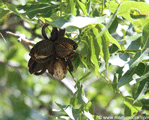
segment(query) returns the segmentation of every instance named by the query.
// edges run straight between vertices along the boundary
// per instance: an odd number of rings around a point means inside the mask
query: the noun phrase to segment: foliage
[[[125,117],[127,120],[133,118],[148,119],[149,111],[149,45],[149,4],[142,0],[142,2],[134,1],[120,0],[119,3],[115,1],[81,0],[33,0],[15,1],[11,0],[5,1],[0,0],[0,33],[2,37],[0,39],[0,87],[0,119],[28,119],[26,120],[35,119],[66,119],[83,120],[87,119],[91,120],[108,119],[115,119]],[[36,42],[41,40],[41,28],[44,22],[51,24],[47,33],[54,27],[57,27],[62,29],[66,29],[66,36],[74,40],[78,45],[75,56],[71,58],[74,66],[74,70],[73,74],[67,73],[66,78],[61,81],[57,81],[51,78],[46,74],[39,76],[30,75],[28,71],[27,65],[29,58],[28,51],[21,43],[17,42],[16,37],[6,34],[6,31],[16,32],[20,34],[25,34],[27,38]]]

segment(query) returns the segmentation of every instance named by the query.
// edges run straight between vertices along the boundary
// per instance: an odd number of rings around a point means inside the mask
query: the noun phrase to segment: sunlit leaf
[[[91,60],[94,65],[95,65],[95,71],[97,76],[99,74],[98,69],[99,71],[99,61],[98,63],[99,52],[97,57],[95,44],[97,45],[99,44],[95,43],[95,38],[94,40],[93,36],[88,37],[90,38],[91,42]],[[99,50],[98,48],[97,50]],[[96,40],[96,42],[97,42],[97,41]]]
[[[139,32],[141,32],[142,28],[142,24],[143,26],[147,21],[148,23],[147,17],[146,20],[140,20],[139,18],[139,21],[134,21],[136,20],[132,18],[131,15],[131,11],[137,10],[141,16],[147,16],[148,14],[149,8],[149,4],[148,4],[144,2],[127,1],[126,1],[121,4],[119,9],[117,15],[120,15],[129,21],[133,24],[134,24],[135,29]],[[118,4],[112,1],[110,3],[108,2],[105,4],[109,5],[109,9],[113,12],[115,12],[116,8],[117,5],[118,7]]]
[[[117,40],[112,37],[109,33],[107,29],[104,34],[104,35],[107,39],[105,40],[109,41],[114,44],[120,49],[121,49],[121,47]],[[100,29],[98,28],[100,31],[101,33],[101,31],[104,27],[104,25],[100,24],[99,23]]]
[[[76,13],[75,2],[75,0],[69,0],[69,2],[71,7],[71,11],[72,15],[74,15],[75,17]]]
[[[85,107],[85,111],[89,111],[89,113],[94,114],[94,110],[93,106],[91,102],[88,102]]]
[[[86,7],[83,3],[78,0],[77,1],[77,2],[79,6],[85,15],[88,15]]]
[[[137,10],[142,14],[146,14],[147,16],[149,9],[149,4],[148,4],[144,2],[138,2],[140,3],[133,1],[127,1],[129,2],[125,1],[127,2],[123,2],[120,7],[118,13],[118,14],[122,16],[131,22],[133,22],[133,21],[130,15],[131,11],[135,9]]]
[[[105,20],[106,16],[105,14],[105,16],[97,17],[83,17],[79,16],[75,17],[74,16],[66,17],[64,19],[64,17],[50,23],[53,24],[57,21],[60,20],[58,21],[62,21],[61,25],[60,22],[57,26],[62,28],[63,29],[69,26],[73,26],[78,28],[82,28],[86,26],[95,23],[93,24],[97,23],[101,23]],[[66,22],[63,22],[64,21]]]
[[[96,38],[96,36],[97,36],[99,32],[97,28],[95,27],[96,28],[92,28],[93,32],[95,36],[95,38],[93,39],[97,39],[97,43],[99,47],[99,51],[98,49],[99,53],[100,51],[100,55],[103,59],[103,54],[102,45],[102,41],[101,36],[99,36]]]

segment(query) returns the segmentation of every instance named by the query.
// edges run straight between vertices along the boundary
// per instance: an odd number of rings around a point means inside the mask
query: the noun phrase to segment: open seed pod
[[[66,58],[68,58],[74,55],[76,53],[72,51],[76,49],[78,45],[73,41],[70,39],[62,37],[59,38],[58,39],[58,40],[54,42],[55,49],[56,53],[59,57]]]
[[[29,71],[32,75],[34,72],[35,75],[39,75],[43,74],[46,70],[46,67],[44,63],[38,63],[34,60],[31,58],[30,59],[28,63]]]
[[[33,58],[32,59],[36,60],[38,62],[42,63],[46,63],[50,58],[53,54],[54,52],[54,47],[53,42],[45,40],[43,41],[41,41],[36,44],[31,50],[29,55]]]
[[[48,24],[46,23],[42,28],[42,35],[44,39],[36,44],[31,50],[29,55],[31,56],[31,57],[28,64],[29,70],[29,71],[31,74],[40,75],[46,71],[47,68],[48,70],[48,72],[56,79],[61,80],[66,76],[67,70],[67,66],[69,67],[69,71],[71,72],[73,71],[73,67],[72,63],[70,59],[71,56],[74,56],[75,52],[73,52],[78,46],[74,41],[68,38],[64,37],[65,31],[66,30],[60,29],[59,30],[55,27],[53,27],[50,38],[48,38],[45,32],[46,27],[50,24]]]
[[[56,61],[52,60],[51,60],[49,65],[48,68],[49,73],[55,78],[59,80],[62,80],[65,76],[67,72],[67,64],[65,60],[66,59],[60,58],[56,59],[54,60]]]

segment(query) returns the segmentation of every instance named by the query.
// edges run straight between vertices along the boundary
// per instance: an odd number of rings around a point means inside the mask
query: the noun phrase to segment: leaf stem
[[[125,50],[120,50],[117,52],[135,52],[142,51],[142,49],[129,49]]]
[[[75,82],[76,84],[77,82],[77,81],[71,71],[68,69],[69,72]]]
[[[101,77],[105,79],[107,82],[111,84],[111,81],[102,73],[100,73]]]
[[[91,74],[91,72],[88,72],[88,73],[79,79],[78,81],[80,81],[85,78]]]

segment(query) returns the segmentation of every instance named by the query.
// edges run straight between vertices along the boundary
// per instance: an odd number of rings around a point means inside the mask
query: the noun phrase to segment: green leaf
[[[149,48],[149,22],[147,22],[144,26],[142,36],[142,48],[146,49]]]
[[[10,10],[20,17],[29,22],[32,20],[29,19],[24,15],[20,13],[19,12],[16,5],[10,4],[8,3],[6,4],[9,10]]]
[[[141,76],[145,73],[146,67],[146,65],[142,63],[139,63],[139,64],[136,69],[135,73],[139,76]]]
[[[118,13],[118,15],[120,15],[127,19],[128,20],[133,23],[133,20],[130,15],[131,11],[135,9],[137,10],[142,14],[146,14],[147,16],[149,9],[149,4],[148,4],[144,2],[140,2],[130,1],[125,1],[127,2],[123,2],[120,7]]]
[[[84,42],[84,45],[81,51],[80,55],[81,55],[81,60],[85,67],[88,69],[89,69],[92,63],[91,63],[91,60],[90,57],[91,57],[91,48],[89,44],[90,44],[90,41],[88,41],[89,38],[87,36],[84,37],[84,39],[86,39],[86,40],[82,40]],[[82,39],[83,39],[83,38]]]
[[[72,26],[79,28],[82,28],[86,26],[95,23],[93,24],[100,23],[104,22],[104,21],[106,17],[106,14],[105,16],[97,17],[85,17],[79,16],[75,17],[71,15],[72,16],[65,16],[52,22],[48,22],[51,24],[53,24],[57,26],[62,28],[63,29],[67,27]]]
[[[96,115],[94,115],[94,120],[101,120],[101,117],[100,117]]]
[[[99,35],[95,36],[98,37],[96,38],[101,37],[101,41],[103,56],[103,58],[106,64],[106,70],[108,67],[108,61],[110,57],[109,52],[109,44],[110,42],[108,37],[110,36],[105,33],[101,36],[97,36]],[[96,25],[96,26],[99,31],[101,31],[101,30],[103,27],[103,25],[101,24],[100,24]]]
[[[131,80],[132,82],[132,77],[135,73],[136,68],[132,68],[134,69],[129,70],[122,76],[118,82],[118,88],[129,83]]]
[[[18,15],[20,15],[20,14],[15,5],[14,5],[7,3],[7,7],[12,11]]]
[[[73,109],[72,106],[68,105],[63,105],[56,103],[57,104],[60,109],[61,107],[61,111],[62,110],[66,113],[67,113],[68,116],[72,119],[73,119],[77,120],[79,116],[79,109]]]
[[[92,1],[90,0],[89,0],[87,4],[87,10],[88,14],[90,14],[92,10],[92,3],[91,5]]]
[[[73,0],[69,0],[69,1],[71,8],[71,12],[74,17],[76,14],[75,1]]]
[[[117,12],[119,8],[120,4],[119,4],[113,15],[111,16],[110,17],[107,21],[107,25],[102,29],[98,35],[98,36],[102,36],[109,28],[114,20],[117,14]]]
[[[137,72],[136,69],[141,69],[139,68],[135,67],[139,65],[138,64],[144,60],[145,60],[149,53],[149,48],[147,49],[142,53],[141,51],[140,51],[136,53],[135,57],[131,60],[129,62],[129,69],[120,79],[118,83],[118,88],[129,83],[131,80],[132,82],[132,76]],[[148,77],[149,75],[149,73],[144,74],[139,80],[140,80],[140,81]]]
[[[139,34],[138,34],[131,36],[127,36],[123,39],[122,40],[134,41],[141,37],[142,35],[142,33]]]
[[[142,110],[144,110],[149,111],[149,99],[147,98],[143,98],[142,100],[141,98],[141,102],[143,105]]]
[[[149,80],[147,79],[142,81],[141,81],[139,86],[138,89],[137,93],[135,94],[134,99],[135,99],[133,103],[135,103],[141,96],[145,95],[149,87]]]
[[[71,59],[75,68],[77,69],[81,62],[81,59],[79,54],[77,52]]]
[[[99,64],[98,60],[99,54],[96,54],[96,51],[100,49],[96,49],[96,47],[95,46],[98,45],[96,40],[92,37],[94,36],[89,36],[91,43],[91,60],[94,65],[95,65],[95,71],[97,76],[99,73],[98,69],[99,71]],[[95,43],[95,41],[96,41],[96,42]],[[95,45],[95,44],[96,44],[97,45]],[[99,47],[100,46],[98,46],[98,47]]]
[[[114,13],[116,10],[118,6],[118,4],[116,2],[112,1],[108,2],[106,2],[106,5],[109,6],[109,10],[110,10]]]
[[[107,42],[108,41],[109,41],[114,44],[120,49],[121,49],[121,47],[117,40],[112,37],[109,33],[107,29],[103,35],[106,37]],[[98,28],[101,33],[101,30],[105,28],[104,25],[100,24],[98,24],[100,28]]]
[[[149,70],[148,72],[142,75],[137,81],[137,82],[140,81],[141,81],[149,77]]]
[[[77,2],[82,11],[83,11],[84,15],[88,15],[86,7],[83,3],[78,0],[77,1]]]
[[[112,54],[113,54],[119,50],[119,48],[114,44],[112,44],[109,48],[109,53]]]
[[[33,4],[27,4],[23,6],[17,6],[17,7],[20,11],[22,9],[26,12],[22,14],[25,15],[26,15],[31,19],[36,16],[36,17],[40,16],[45,17],[49,17],[53,14],[58,10],[58,5],[53,5],[45,4],[33,3],[35,4],[31,3]]]
[[[77,97],[79,101],[81,104],[84,104],[88,101],[85,100],[84,91],[82,87],[83,87],[81,83],[79,81],[77,84],[78,91],[77,89]]]
[[[10,12],[9,10],[5,10],[0,8],[0,20],[2,18]]]
[[[116,16],[115,18],[108,30],[110,34],[114,33],[116,30],[118,26],[118,18]]]
[[[148,47],[145,51],[144,50],[142,54],[142,51],[138,51],[133,59],[129,61],[129,63],[130,69],[134,68],[136,66],[142,61],[146,59],[147,59],[147,57],[149,54],[149,49]]]
[[[94,108],[91,102],[88,102],[85,106],[85,111],[89,112],[88,111],[90,112],[88,113],[94,114]]]
[[[115,74],[114,73],[114,78],[112,86],[115,92],[116,92],[117,88],[117,78]]]
[[[72,16],[67,15],[69,16],[65,16],[55,20],[51,22],[47,20],[45,21],[48,23],[53,26],[55,26],[61,28],[62,28],[63,25],[66,24],[71,17]]]
[[[100,53],[100,55],[103,59],[103,55],[102,44],[102,40],[100,36],[97,37],[97,38],[97,42],[100,50],[99,49]],[[92,28],[94,35],[97,36],[99,32],[97,28],[95,27],[96,28]],[[96,38],[96,37],[94,38],[95,40]]]
[[[125,106],[125,110],[124,114],[125,112],[125,116],[131,116],[137,113],[139,109],[140,110],[142,107],[142,103],[140,101],[136,101],[138,102],[133,103],[134,99],[132,97],[128,96],[126,98],[125,96],[125,101],[124,102]]]
[[[103,51],[102,49],[104,55],[104,59],[106,64],[106,69],[108,69],[108,61],[110,57],[108,48],[109,44],[108,38],[107,40],[106,37],[104,35],[100,38],[102,38],[102,47]]]
[[[70,104],[75,107],[77,105],[79,101],[77,97],[77,91],[76,94],[75,92],[73,96],[70,100]]]
[[[126,105],[125,104],[124,115],[127,116],[132,116],[132,113],[130,108]]]
[[[117,40],[112,37],[107,30],[105,33],[105,35],[107,38],[107,40],[108,38],[110,42],[114,44],[121,50],[121,47]]]
[[[140,19],[138,20],[132,19],[131,15],[131,11],[137,10],[138,12],[139,10],[139,14],[145,16],[149,15],[148,14],[149,8],[149,4],[148,4],[144,2],[127,1],[126,1],[121,4],[119,9],[117,15],[119,15],[123,17],[129,21],[133,24],[136,31],[141,32],[142,32],[142,27],[147,21],[148,23],[148,18],[144,19]],[[118,5],[118,4],[112,1],[110,2],[108,2],[106,3],[110,10],[114,13]]]

